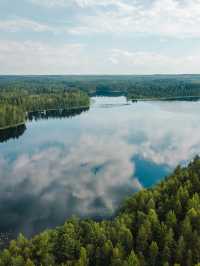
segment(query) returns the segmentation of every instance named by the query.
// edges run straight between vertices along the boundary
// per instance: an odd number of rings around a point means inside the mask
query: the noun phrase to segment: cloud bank
[[[199,29],[200,23],[200,1],[198,0],[185,1],[171,0],[154,0],[149,2],[151,3],[145,6],[145,1],[126,1],[118,0],[114,1],[110,0],[106,1],[86,0],[73,0],[69,1],[61,0],[56,1],[54,0],[46,0],[44,1],[32,0],[32,3],[43,5],[48,8],[55,7],[68,7],[72,6],[83,9],[93,8],[93,14],[81,16],[77,26],[71,28],[71,33],[81,34],[102,33],[112,33],[116,34],[135,33],[155,35],[179,38],[194,37],[200,37]]]
[[[18,10],[8,13],[9,7],[4,11],[4,6],[0,7],[2,14],[0,22],[0,41],[1,45],[0,56],[0,74],[6,74],[80,74],[126,74],[198,73],[200,66],[199,60],[200,48],[200,0],[153,0],[149,1],[113,0],[100,1],[92,0],[46,0],[42,1],[34,0],[25,0],[26,11],[26,18]],[[70,58],[66,53],[67,46],[71,47],[74,43],[85,48],[77,56],[77,49],[69,50]],[[4,46],[8,47],[7,54],[4,54]],[[47,51],[43,55],[42,51]]]

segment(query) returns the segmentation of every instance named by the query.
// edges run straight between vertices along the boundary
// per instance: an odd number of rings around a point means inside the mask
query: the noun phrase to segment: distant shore
[[[200,99],[200,96],[179,96],[175,97],[163,97],[157,98],[159,97],[148,98],[144,97],[146,98],[133,98],[129,97],[131,98],[128,97],[127,99],[131,101],[168,101],[172,100],[171,101],[181,100],[185,101],[184,100],[196,99]]]

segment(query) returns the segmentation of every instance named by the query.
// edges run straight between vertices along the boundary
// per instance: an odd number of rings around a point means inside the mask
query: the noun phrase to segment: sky
[[[0,0],[0,74],[159,74],[200,73],[200,0]]]

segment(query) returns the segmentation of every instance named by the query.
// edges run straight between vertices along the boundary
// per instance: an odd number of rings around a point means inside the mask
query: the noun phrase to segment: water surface
[[[147,102],[127,103],[125,98],[99,97],[93,99],[90,110],[69,116],[56,114],[43,117],[38,117],[36,122],[32,116],[32,121],[28,122],[22,129],[15,131],[17,136],[13,132],[0,138],[0,200],[0,231],[15,234],[22,232],[28,236],[32,235],[48,227],[56,226],[63,223],[65,219],[74,214],[83,217],[92,217],[96,218],[111,217],[123,199],[144,187],[150,187],[166,176],[177,164],[186,162],[200,152],[200,102]]]

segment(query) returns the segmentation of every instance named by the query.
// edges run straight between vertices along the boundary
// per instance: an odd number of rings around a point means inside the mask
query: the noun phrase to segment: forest
[[[46,110],[70,109],[82,107],[89,107],[90,103],[90,96],[125,96],[129,100],[162,99],[172,100],[176,99],[193,100],[200,98],[200,75],[165,75],[137,76],[126,75],[124,76],[0,76],[0,129],[24,123],[27,117],[27,113]]]
[[[20,108],[14,105],[4,104],[0,104],[0,129],[3,128],[7,128],[13,125],[19,126],[17,125],[22,124],[23,124],[25,120],[25,115],[24,111]]]
[[[82,107],[90,107],[90,96],[125,96],[129,100],[161,99],[166,100],[183,99],[194,100],[200,98],[200,75],[166,75],[136,76],[126,75],[124,76],[0,76],[0,128],[4,128],[24,123],[27,117],[27,113],[46,110],[70,109]]]
[[[47,110],[60,110],[58,109],[70,110],[80,108],[88,108],[90,104],[90,100],[87,94],[78,90],[74,91],[62,91],[46,90],[44,93],[42,90],[36,91],[31,89],[27,90],[13,88],[7,89],[9,88],[0,90],[0,129],[11,127],[15,125],[23,124],[28,117],[30,112],[35,112]]]
[[[28,240],[21,233],[17,240],[12,240],[7,248],[0,252],[0,265],[3,266],[69,266],[103,266],[107,265],[116,266],[180,266],[200,266],[200,174],[200,158],[197,157],[185,167],[178,166],[171,175],[151,189],[144,189],[125,200],[112,220],[103,220],[99,222],[88,219],[80,219],[73,217],[65,222],[65,224],[54,229],[47,230],[39,234]]]
[[[114,75],[94,76],[69,75],[67,76],[0,76],[0,91],[2,92],[10,90],[14,91],[18,91],[18,90],[27,92],[30,91],[34,94],[43,94],[50,91],[55,92],[76,90],[80,90],[85,92],[91,96],[125,96],[131,99],[151,98],[178,97],[192,96],[199,97],[200,95],[200,75]]]

